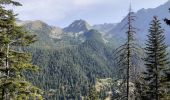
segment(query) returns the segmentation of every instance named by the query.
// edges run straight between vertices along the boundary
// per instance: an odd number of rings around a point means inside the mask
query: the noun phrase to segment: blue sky
[[[64,27],[71,23],[73,21],[77,19],[82,19],[88,21],[91,25],[105,23],[116,23],[121,21],[123,17],[125,17],[128,11],[130,0],[17,0],[20,1],[24,5],[21,7],[14,7],[13,9],[19,14],[18,18],[22,20],[41,20],[51,25],[57,26]],[[169,0],[131,0],[133,12],[143,8],[147,9],[148,8],[154,8],[168,1]]]

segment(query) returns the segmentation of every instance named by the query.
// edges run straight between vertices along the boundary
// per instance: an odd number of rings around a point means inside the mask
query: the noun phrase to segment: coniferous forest
[[[170,28],[170,21],[167,16],[163,16],[164,20],[159,14],[151,16],[151,20],[141,21],[140,18],[140,14],[133,12],[133,6],[130,6],[126,16],[122,21],[122,22],[116,25],[108,24],[92,26],[83,20],[77,20],[67,27],[61,29],[47,24],[39,20],[35,21],[23,21],[19,19],[17,14],[14,9],[23,5],[19,2],[21,0],[0,0],[0,100],[170,100],[170,57],[169,53],[170,51],[169,47],[170,43],[168,39]],[[170,0],[164,5],[169,7],[165,12],[170,15],[168,11],[170,7]],[[146,30],[148,31],[139,31],[139,26]],[[157,9],[153,9],[155,13],[159,7]],[[144,26],[143,23],[147,23],[148,24]],[[115,35],[110,35],[115,33]]]

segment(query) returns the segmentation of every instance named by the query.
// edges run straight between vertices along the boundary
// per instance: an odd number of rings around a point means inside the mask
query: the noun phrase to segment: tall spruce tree
[[[164,20],[166,24],[170,26],[170,19],[165,18]],[[167,71],[166,74],[168,82],[169,80],[170,82],[170,71]],[[169,11],[170,13],[170,9],[169,7]]]
[[[165,72],[167,79],[167,81],[170,81],[170,70],[168,70]],[[169,24],[170,26],[170,19],[165,18],[164,20],[168,26]],[[169,97],[170,99],[170,91],[167,92],[169,95],[166,96]],[[170,9],[169,7],[169,11],[170,13]],[[166,88],[170,88],[170,86],[168,87]]]
[[[161,27],[161,24],[159,19],[155,16],[154,16],[152,21],[151,22],[149,32],[148,38],[145,49],[146,57],[144,60],[145,62],[146,70],[144,73],[144,79],[146,83],[146,93],[145,93],[148,100],[169,100],[169,96],[168,90],[169,92],[168,86],[169,88],[169,83],[166,78],[166,76],[165,74],[168,69],[169,59],[168,60],[167,46],[165,43],[165,40],[164,31]]]
[[[21,4],[12,0],[0,0],[0,100],[42,100],[42,96],[41,95],[42,91],[27,81],[26,80],[23,73],[26,71],[36,71],[37,67],[31,64],[31,54],[27,53],[22,50],[24,47],[28,46],[35,41],[35,36],[31,35],[30,35],[25,31],[24,31],[22,27],[17,26],[15,22],[16,20],[16,16],[13,12],[12,10],[8,10],[7,11],[6,6],[10,5],[15,6],[20,6]]]
[[[134,36],[135,32],[135,27],[134,29],[133,23],[135,20],[134,12],[132,12],[131,7],[130,5],[130,7],[127,19],[127,30],[126,34],[127,34],[125,43],[115,50],[114,54],[115,58],[116,65],[114,66],[117,66],[119,70],[118,77],[120,79],[122,79],[122,84],[120,85],[122,89],[122,93],[120,98],[124,100],[130,100],[134,98],[134,93],[130,93],[131,89],[130,83],[134,84],[136,81],[138,77],[138,60],[140,59],[138,55],[139,55],[140,46],[136,43]]]

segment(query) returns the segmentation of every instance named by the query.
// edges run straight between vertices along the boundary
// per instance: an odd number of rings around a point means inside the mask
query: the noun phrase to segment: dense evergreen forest
[[[90,85],[94,85],[95,83],[96,78],[105,78],[109,77],[114,78],[114,74],[112,73],[116,70],[111,66],[114,66],[113,60],[113,56],[112,49],[107,46],[100,40],[101,38],[100,34],[96,31],[94,30],[90,30],[92,31],[87,32],[87,34],[90,38],[81,44],[74,47],[68,47],[56,49],[34,49],[30,48],[33,53],[33,64],[40,66],[40,70],[39,74],[35,77],[34,76],[36,75],[28,75],[30,80],[34,80],[33,82],[38,86],[45,90],[48,92],[52,91],[54,95],[55,96],[49,97],[47,95],[47,98],[54,98],[57,100],[60,98],[74,99],[79,98],[82,96],[86,96],[88,93],[89,87]]]
[[[6,9],[6,6],[21,6],[21,4],[12,0],[0,0],[0,100],[170,100],[170,72],[168,48],[165,39],[164,30],[158,16],[153,16],[153,19],[148,24],[150,25],[145,46],[142,45],[135,40],[136,29],[133,25],[135,18],[134,14],[130,8],[127,19],[126,30],[127,30],[125,34],[126,39],[120,43],[113,38],[105,38],[102,33],[94,29],[78,28],[78,30],[86,30],[78,34],[69,32],[67,33],[62,33],[61,38],[53,38],[49,36],[54,28],[40,21],[26,23],[18,26],[15,13],[11,10]],[[165,22],[169,25],[169,20],[165,18]]]

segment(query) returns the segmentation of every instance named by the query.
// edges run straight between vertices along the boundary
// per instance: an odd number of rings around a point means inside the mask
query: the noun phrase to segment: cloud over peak
[[[127,13],[130,1],[126,0],[17,0],[19,1],[24,5],[21,7],[14,7],[14,9],[19,15],[18,17],[22,20],[42,20],[48,23],[49,24],[55,25],[66,26],[66,25],[74,20],[79,19],[83,19],[87,20],[91,23],[94,24],[98,23],[111,22],[117,22],[121,20],[123,16],[125,16]],[[149,8],[155,7],[167,1],[168,0],[149,0],[151,1],[145,0],[133,0],[132,4],[135,11],[140,9],[143,8]]]

